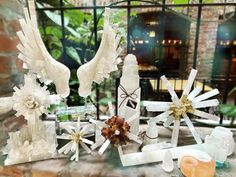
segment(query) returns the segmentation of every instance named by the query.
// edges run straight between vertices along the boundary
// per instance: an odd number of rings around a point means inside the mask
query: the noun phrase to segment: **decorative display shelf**
[[[70,91],[68,83],[70,76],[70,70],[64,65],[58,62],[51,57],[43,43],[38,29],[34,1],[29,0],[29,10],[24,8],[25,19],[19,20],[22,30],[17,33],[21,43],[17,46],[20,52],[18,58],[24,61],[30,70],[24,76],[24,86],[14,87],[14,92],[12,97],[0,99],[0,111],[4,112],[12,108],[17,117],[23,116],[27,123],[16,131],[9,131],[9,138],[6,146],[2,152],[7,156],[4,164],[9,167],[0,168],[0,175],[17,176],[24,176],[28,173],[34,176],[141,176],[166,176],[166,172],[172,176],[180,176],[179,167],[182,173],[188,177],[213,177],[215,173],[215,167],[220,167],[228,173],[232,173],[231,168],[227,168],[227,157],[231,157],[230,161],[236,162],[236,157],[232,155],[235,150],[235,144],[233,134],[229,128],[217,127],[213,129],[194,127],[190,115],[196,116],[218,122],[220,118],[213,114],[203,111],[202,108],[215,107],[219,105],[219,101],[213,97],[220,93],[218,89],[213,89],[200,95],[203,88],[194,86],[198,70],[192,69],[184,86],[182,94],[178,96],[170,81],[163,75],[161,79],[171,97],[171,102],[155,101],[144,101],[143,104],[148,112],[158,112],[157,116],[149,119],[145,125],[140,124],[140,114],[141,92],[140,81],[136,56],[129,54],[124,58],[121,78],[118,90],[118,107],[116,116],[112,103],[108,103],[110,115],[106,121],[98,120],[94,117],[89,119],[86,126],[82,126],[80,115],[76,116],[77,121],[74,125],[64,124],[56,134],[55,122],[53,127],[49,127],[40,119],[43,114],[48,115],[48,108],[53,104],[58,104],[69,95]],[[117,64],[121,62],[119,54],[123,50],[119,46],[121,40],[116,26],[109,21],[111,9],[105,7],[104,20],[104,25],[101,43],[99,48],[93,59],[79,67],[77,74],[79,82],[78,94],[85,98],[91,94],[93,82],[100,84],[105,78],[109,78],[111,72],[118,70]],[[57,94],[53,95],[48,91],[47,84],[49,80],[55,83]],[[187,126],[183,127],[179,124],[183,120]],[[156,126],[159,122],[164,122],[162,127]],[[3,106],[6,99],[10,103]],[[178,158],[178,166],[173,162]],[[38,78],[43,84],[37,83]],[[76,162],[68,162],[69,159]],[[32,163],[26,166],[24,163]],[[21,164],[10,167],[14,164]],[[62,73],[62,77],[57,76]],[[59,121],[58,125],[62,125]]]

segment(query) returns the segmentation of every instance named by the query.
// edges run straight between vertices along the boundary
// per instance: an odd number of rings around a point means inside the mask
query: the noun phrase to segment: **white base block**
[[[168,151],[170,151],[173,157],[173,159],[177,159],[180,155],[184,149],[193,149],[204,150],[203,144],[199,145],[193,145],[178,147],[166,149],[156,150],[152,150],[150,149],[146,151],[133,153],[127,154],[123,154],[123,151],[119,150],[120,156],[121,161],[123,166],[132,166],[145,164],[157,162],[161,162],[163,160],[165,152]]]
[[[14,164],[23,163],[46,159],[53,158],[56,156],[56,148],[57,146],[55,130],[55,123],[50,121],[44,122],[36,118],[36,122],[34,130],[34,134],[32,134],[32,127],[28,125],[23,126],[19,131],[15,132],[10,132],[9,135],[10,137],[7,142],[6,150],[6,154],[8,154],[7,158],[5,161],[5,165],[10,165]]]

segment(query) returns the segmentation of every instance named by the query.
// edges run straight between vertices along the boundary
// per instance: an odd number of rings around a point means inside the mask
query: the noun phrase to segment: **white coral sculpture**
[[[213,99],[207,100],[209,98],[219,94],[218,89],[214,89],[201,95],[198,94],[202,91],[202,87],[196,87],[191,91],[192,86],[194,82],[197,72],[197,70],[192,69],[188,79],[187,84],[183,91],[181,98],[179,99],[176,93],[172,87],[170,83],[164,75],[161,78],[171,96],[172,102],[152,102],[146,103],[146,107],[148,111],[155,112],[165,112],[149,120],[149,124],[166,120],[163,125],[167,127],[174,121],[174,127],[173,129],[171,142],[172,146],[177,147],[180,123],[182,117],[190,130],[195,140],[198,144],[202,143],[200,136],[195,129],[190,119],[187,114],[192,114],[203,118],[210,119],[217,121],[219,121],[219,117],[202,111],[198,110],[200,108],[204,108],[209,107],[216,106],[220,103],[217,99]]]
[[[69,140],[69,142],[59,149],[58,152],[61,153],[67,154],[70,152],[75,153],[71,156],[70,160],[80,161],[79,160],[79,153],[80,145],[88,154],[92,152],[91,151],[89,147],[85,144],[92,145],[95,143],[93,141],[89,140],[84,137],[89,131],[92,127],[93,126],[92,124],[84,126],[82,129],[80,125],[80,120],[79,117],[77,123],[75,127],[71,126],[66,126],[64,127],[67,132],[57,136],[57,139],[62,139]]]

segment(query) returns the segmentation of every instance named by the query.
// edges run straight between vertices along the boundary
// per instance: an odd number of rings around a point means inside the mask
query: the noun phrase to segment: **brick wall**
[[[213,64],[217,35],[218,25],[224,21],[219,21],[219,15],[222,15],[223,13],[228,14],[226,13],[234,12],[234,6],[228,6],[224,8],[224,7],[219,6],[217,7],[203,7],[202,10],[201,22],[200,27],[200,31],[198,47],[197,54],[197,64],[198,74],[198,78],[205,79],[210,79],[212,76]],[[194,47],[196,30],[197,16],[197,8],[192,7],[188,10],[190,10],[191,22],[190,32],[189,45],[188,56],[187,67],[187,71],[189,71],[191,67],[192,69],[193,63]],[[216,2],[221,2],[220,0]]]
[[[22,4],[20,4],[18,0],[0,0],[0,96],[8,96],[12,95],[13,89],[14,86],[22,83],[23,79],[22,68],[22,64],[19,59],[17,59],[18,52],[16,46],[19,41],[16,35],[16,31],[20,30],[19,24],[17,20],[22,17]],[[14,115],[14,111],[10,111],[0,116],[0,147],[6,143],[7,136],[7,132],[10,127],[14,126],[19,128],[22,123],[23,119],[21,118],[16,118]]]
[[[210,8],[205,6],[202,10],[202,15],[200,27],[200,31],[199,38],[197,54],[197,64],[198,74],[198,78],[207,79],[211,78],[212,73],[213,61],[215,49],[217,33],[218,23],[218,19],[219,15],[218,13],[218,9]],[[188,55],[187,70],[191,69],[193,65],[193,61],[194,49],[196,31],[197,17],[197,8],[190,8],[191,23],[190,32],[189,46]]]
[[[70,3],[76,6],[89,6],[93,5],[93,0],[69,0]],[[97,5],[105,5],[115,2],[120,1],[118,0],[97,0]]]
[[[22,17],[22,5],[19,1],[15,0],[0,0],[0,96],[4,96],[11,95],[12,93],[12,88],[16,85],[17,85],[22,82],[22,64],[17,57],[18,51],[17,53],[16,45],[17,45],[19,41],[17,36],[16,35],[16,30],[17,32],[20,28],[19,24],[17,20]]]

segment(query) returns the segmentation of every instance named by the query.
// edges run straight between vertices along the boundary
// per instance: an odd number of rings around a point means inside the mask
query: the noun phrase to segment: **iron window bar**
[[[60,7],[50,7],[38,8],[36,5],[36,10],[40,12],[41,11],[59,11],[61,12],[62,32],[62,41],[66,40],[65,39],[64,11],[67,10],[80,10],[93,9],[94,25],[93,34],[94,32],[95,40],[95,49],[99,48],[98,47],[97,30],[97,24],[99,20],[102,17],[103,11],[99,16],[97,20],[97,10],[100,9],[104,9],[107,7],[114,9],[127,9],[127,12],[129,12],[131,9],[140,8],[162,8],[163,12],[166,9],[173,7],[198,7],[198,12],[197,10],[198,15],[197,24],[197,29],[195,37],[194,50],[193,64],[193,68],[196,68],[198,43],[200,33],[201,15],[201,9],[204,7],[229,6],[236,6],[236,3],[226,2],[226,1],[222,3],[202,3],[202,0],[199,0],[199,3],[192,3],[192,4],[188,2],[187,4],[167,4],[165,0],[162,0],[162,3],[145,0],[136,1],[134,0],[124,0],[116,2],[106,5],[97,5],[96,0],[93,0],[93,5],[91,6],[82,6],[68,7],[64,6],[63,0],[60,0]],[[99,89],[97,85],[96,88],[97,100],[96,98],[98,108],[99,108],[99,103],[98,105],[99,97]],[[140,2],[147,3],[149,4],[135,5],[130,2]],[[127,49],[129,52],[130,48],[129,40],[127,42]],[[127,21],[129,22],[130,18],[130,14],[128,13],[127,13]],[[65,51],[65,45],[63,42],[63,50],[63,54]],[[225,85],[225,90],[228,90],[228,84]],[[127,39],[129,39],[129,25],[128,28],[128,34]],[[127,5],[118,5],[122,3],[127,3]],[[229,79],[227,76],[226,78],[226,82],[227,84]],[[160,77],[159,74],[154,78],[156,78]],[[99,111],[98,109],[97,116],[99,117]],[[222,123],[223,117],[222,116],[220,123],[221,121]]]
[[[118,5],[114,6],[113,4],[111,5],[105,5],[99,6],[101,5],[93,6],[85,6],[67,7],[61,6],[63,7],[49,7],[41,8],[37,8],[35,9],[39,11],[50,10],[62,10],[60,9],[67,10],[85,9],[92,9],[94,8],[99,9],[103,9],[107,7],[112,8],[146,8],[163,7],[196,7],[203,6],[201,7],[212,6],[235,6],[236,4],[236,3],[199,3],[195,4],[162,4],[140,5]],[[128,2],[126,1],[119,1],[119,3]],[[139,1],[142,2],[144,1]]]

